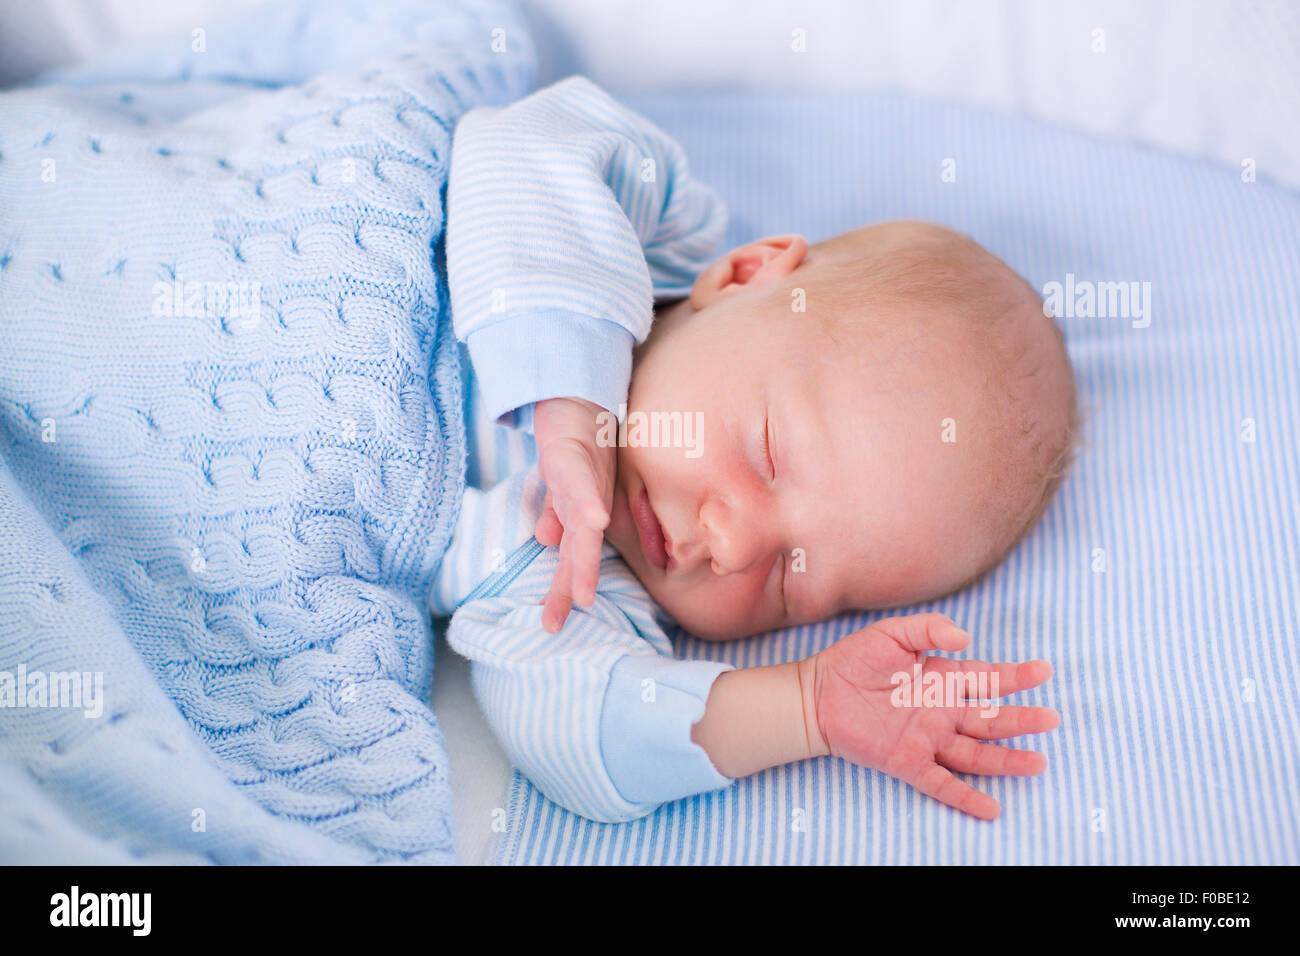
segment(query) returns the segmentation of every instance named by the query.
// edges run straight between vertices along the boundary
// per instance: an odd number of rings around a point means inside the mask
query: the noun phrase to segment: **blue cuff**
[[[613,321],[561,310],[511,315],[473,331],[466,341],[488,412],[494,421],[513,409],[549,398],[570,397],[582,398],[615,413],[627,399],[635,340],[631,332]]]
[[[615,664],[605,693],[600,728],[600,746],[607,773],[622,797],[629,802],[656,805],[728,786],[734,781],[716,771],[704,749],[691,740],[691,727],[703,717],[710,688],[719,674],[734,668],[729,664],[695,660],[680,660],[654,655],[625,655]]]

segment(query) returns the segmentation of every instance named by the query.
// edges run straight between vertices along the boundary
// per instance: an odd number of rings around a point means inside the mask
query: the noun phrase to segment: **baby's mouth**
[[[650,504],[647,490],[643,487],[638,494],[630,509],[634,520],[643,553],[650,564],[662,570],[668,569],[669,559],[665,537],[662,527]]]

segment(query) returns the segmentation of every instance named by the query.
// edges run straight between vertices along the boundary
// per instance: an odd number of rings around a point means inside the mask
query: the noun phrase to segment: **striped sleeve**
[[[447,198],[447,269],[456,335],[467,346],[493,419],[529,403],[556,397],[582,397],[614,412],[627,399],[633,345],[644,340],[652,323],[654,299],[684,296],[719,245],[725,230],[726,210],[714,191],[691,178],[681,146],[647,120],[620,105],[584,77],[571,77],[506,107],[472,110],[462,118],[455,133]]]
[[[715,770],[705,751],[691,740],[691,728],[703,715],[709,691],[718,674],[733,668],[727,663],[673,659],[669,641],[644,607],[649,599],[635,593],[636,584],[628,572],[618,581],[602,567],[602,586],[591,609],[574,608],[560,634],[548,634],[541,625],[541,607],[527,584],[504,595],[467,602],[454,614],[446,635],[451,648],[472,660],[471,676],[476,697],[506,755],[543,793],[568,810],[598,822],[623,822],[645,816],[665,802],[728,786],[734,781]],[[554,557],[528,572],[534,584],[548,582],[554,567]]]

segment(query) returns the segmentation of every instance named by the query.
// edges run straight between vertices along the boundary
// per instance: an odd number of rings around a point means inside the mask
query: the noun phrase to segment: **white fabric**
[[[798,0],[610,2],[606,0],[536,0],[528,4],[542,60],[542,81],[581,71],[613,94],[679,88],[854,90],[892,89],[1024,113],[1114,137],[1144,141],[1238,166],[1246,158],[1254,159],[1261,174],[1300,188],[1300,5],[1286,0],[983,0],[977,4],[947,0],[842,0],[809,4]],[[1095,29],[1104,31],[1105,52],[1093,52]],[[804,29],[804,53],[794,53],[795,29]]]
[[[579,71],[614,94],[693,86],[756,89],[894,89],[1034,115],[1109,136],[1148,142],[1238,166],[1247,158],[1255,160],[1260,174],[1300,188],[1300,4],[1286,0],[984,0],[978,4],[949,0],[829,0],[709,0],[524,0],[543,54],[542,84]],[[192,30],[235,15],[259,0],[47,0],[0,5],[0,85],[16,82],[50,66],[72,63],[117,43],[174,34],[178,44],[190,44]],[[806,53],[793,52],[794,29],[805,29]],[[1105,32],[1105,52],[1094,53],[1094,29]]]
[[[972,4],[952,0],[826,0],[812,5],[798,0],[662,0],[525,0],[543,56],[542,84],[578,71],[614,93],[690,86],[720,86],[755,89],[896,89],[1035,115],[1110,136],[1142,140],[1236,165],[1253,158],[1262,174],[1300,188],[1300,5],[1286,0],[988,0]],[[178,43],[189,44],[192,30],[232,16],[259,0],[47,0],[0,5],[0,84],[16,82],[50,66],[70,64],[117,43],[174,34]],[[806,53],[794,54],[792,30],[806,29]],[[1095,29],[1105,30],[1106,52],[1092,53]]]

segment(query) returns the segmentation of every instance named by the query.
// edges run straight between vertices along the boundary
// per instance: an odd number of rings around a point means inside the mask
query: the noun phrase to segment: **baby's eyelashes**
[[[770,416],[765,416],[763,427],[760,438],[760,444],[762,459],[767,470],[764,476],[770,480],[775,480],[775,460],[772,452],[770,435],[771,429]]]

